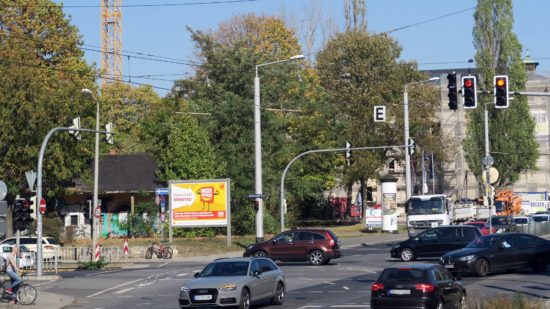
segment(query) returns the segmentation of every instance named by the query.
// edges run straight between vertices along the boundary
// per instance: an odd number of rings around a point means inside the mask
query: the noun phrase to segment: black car
[[[441,257],[444,253],[464,247],[473,240],[482,235],[482,233],[476,226],[464,225],[457,226],[442,226],[429,229],[407,240],[394,244],[390,252],[392,258],[399,258],[404,261],[411,261],[417,258],[430,257]]]
[[[465,308],[466,304],[466,291],[462,284],[447,270],[439,265],[431,264],[413,264],[403,267],[394,267],[384,269],[376,281],[371,287],[371,295],[370,306],[372,309],[381,308],[435,308],[440,309],[446,307],[461,308]]]
[[[473,241],[464,248],[446,253],[440,259],[440,264],[454,273],[469,274],[474,274],[481,277],[486,275],[491,272],[514,270],[530,267],[537,272],[546,272],[550,258],[550,241],[530,234],[518,233],[499,233],[483,236]]]

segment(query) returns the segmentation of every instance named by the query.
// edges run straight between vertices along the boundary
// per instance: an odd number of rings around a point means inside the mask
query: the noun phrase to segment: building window
[[[388,166],[390,172],[394,172],[395,170],[395,160],[391,160],[388,165]]]
[[[71,224],[71,225],[76,226],[78,226],[79,220],[78,215],[72,215],[70,216]]]

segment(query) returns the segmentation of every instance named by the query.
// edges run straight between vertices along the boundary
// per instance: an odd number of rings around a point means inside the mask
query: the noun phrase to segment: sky
[[[314,7],[320,8],[324,20],[329,19],[342,31],[344,27],[343,0],[122,0],[122,43],[123,57],[122,74],[125,81],[152,85],[159,95],[164,96],[175,80],[184,78],[193,74],[193,68],[181,63],[196,59],[195,48],[186,27],[196,30],[216,30],[220,22],[228,21],[232,16],[250,13],[278,16],[284,15],[289,20],[299,21],[305,18],[304,14]],[[474,59],[475,50],[472,42],[473,16],[477,0],[366,0],[368,31],[377,33],[402,28],[391,33],[403,48],[401,58],[407,60],[416,60],[421,70],[438,69],[467,68],[469,59]],[[541,63],[536,71],[542,75],[550,76],[550,46],[548,38],[550,0],[513,0],[514,14],[514,31],[523,46],[523,57],[528,52],[531,58]],[[99,69],[101,61],[100,53],[92,50],[99,49],[101,34],[100,0],[53,0],[58,3],[64,3],[64,12],[71,20],[71,24],[78,28],[86,48],[85,57],[89,64],[95,63]],[[155,58],[163,61],[150,61],[139,57]]]

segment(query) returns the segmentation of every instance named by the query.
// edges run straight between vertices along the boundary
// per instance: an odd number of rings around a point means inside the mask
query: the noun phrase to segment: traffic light
[[[462,78],[462,91],[464,104],[464,108],[467,109],[476,108],[477,106],[477,97],[476,80],[475,76],[465,76],[463,77]]]
[[[457,83],[456,85],[456,73],[449,73],[447,76],[448,82],[448,86],[447,86],[449,91],[448,95],[449,101],[448,105],[451,111],[452,110],[457,110],[458,106]]]
[[[30,227],[30,225],[34,219],[32,217],[33,210],[31,206],[34,202],[31,200],[27,200],[27,199],[23,201],[22,217],[23,229],[26,229]]]
[[[494,100],[495,108],[509,108],[509,95],[508,80],[508,76],[504,75],[494,76]]]
[[[23,215],[24,209],[23,211],[24,205],[23,206],[24,200],[20,199],[16,199],[14,204],[13,215],[13,229],[16,231],[21,231],[25,230],[24,223],[24,213]]]
[[[347,141],[346,140],[345,147],[345,156],[346,162],[348,166],[351,165],[351,156],[352,152],[350,148],[351,148],[351,143]]]
[[[409,142],[408,147],[409,155],[411,155],[411,156],[415,153],[416,147],[414,140],[411,138],[409,138]]]

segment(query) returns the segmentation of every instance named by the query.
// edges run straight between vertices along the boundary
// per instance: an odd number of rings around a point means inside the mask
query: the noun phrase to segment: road
[[[67,308],[99,309],[104,308],[178,308],[178,292],[183,281],[188,280],[208,262],[173,262],[169,261],[144,265],[136,265],[136,268],[101,272],[83,271],[62,273],[63,279],[39,284],[38,289],[77,297],[75,303]],[[256,308],[369,308],[370,287],[384,267],[401,264],[401,262],[389,259],[389,245],[374,245],[370,246],[360,246],[344,249],[345,258],[334,260],[327,266],[313,266],[303,263],[278,263],[285,273],[287,286],[287,298],[283,306],[260,305]],[[462,278],[468,292],[480,298],[500,294],[511,294],[517,291],[529,297],[540,297],[545,300],[550,300],[550,270],[543,274],[537,274],[526,270],[521,272],[492,275],[485,278],[468,277]],[[428,260],[423,262],[437,262]]]

